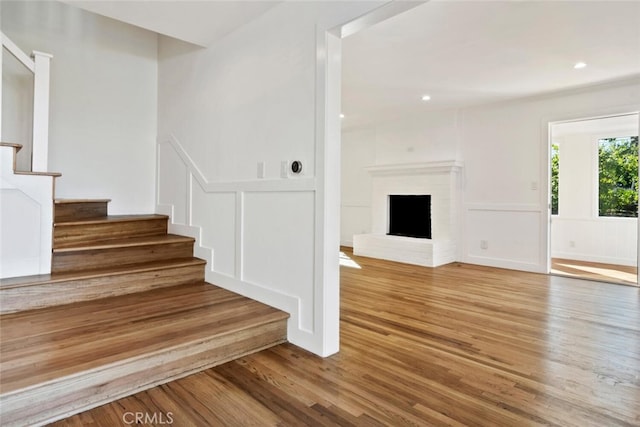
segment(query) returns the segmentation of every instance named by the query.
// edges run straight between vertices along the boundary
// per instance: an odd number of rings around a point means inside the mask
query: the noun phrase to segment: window
[[[598,142],[599,216],[610,217],[638,217],[638,136],[629,136],[627,137],[616,137],[599,139]]]

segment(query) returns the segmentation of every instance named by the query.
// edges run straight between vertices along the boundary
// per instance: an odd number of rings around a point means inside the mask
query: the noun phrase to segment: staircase
[[[108,200],[54,200],[53,250],[51,274],[0,280],[0,423],[5,426],[42,425],[146,389],[278,344],[286,340],[287,314],[257,302],[204,282],[204,261],[193,257],[193,238],[167,234],[168,217],[161,215],[108,216],[107,211]]]

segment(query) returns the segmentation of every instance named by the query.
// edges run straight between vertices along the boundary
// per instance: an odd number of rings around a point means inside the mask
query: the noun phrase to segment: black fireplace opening
[[[389,195],[389,228],[388,235],[405,236],[410,237],[432,239],[431,224],[431,195]]]

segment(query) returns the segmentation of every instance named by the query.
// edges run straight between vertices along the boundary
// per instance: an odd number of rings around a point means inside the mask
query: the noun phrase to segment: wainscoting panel
[[[55,175],[40,175],[18,174],[14,173],[16,147],[10,144],[3,144],[0,148],[0,233],[1,237],[0,254],[0,278],[46,274],[51,273],[53,213],[53,204]]]
[[[236,200],[242,196],[237,192],[223,193],[206,193],[196,181],[192,189],[192,225],[200,228],[202,232],[201,245],[213,249],[213,270],[232,277],[236,276]]]
[[[205,276],[206,281],[290,313],[288,325],[288,340],[308,349],[317,348],[314,321],[314,255],[316,178],[258,179],[249,181],[209,182],[175,136],[168,136],[158,144],[157,174],[158,180],[156,212],[170,215],[169,232],[196,238],[194,255],[207,261]]]
[[[301,327],[309,331],[313,330],[313,287],[299,285],[313,282],[314,224],[314,192],[247,192],[244,197],[243,234],[242,244],[243,270],[242,279],[252,283],[260,283],[264,286],[278,288],[283,292],[299,298],[301,306]]]
[[[41,253],[40,249],[43,245],[40,223],[41,213],[41,206],[34,200],[18,189],[1,188],[0,193],[0,219],[0,229],[2,237],[0,248],[0,270],[3,278],[41,273]]]
[[[465,205],[465,247],[464,260],[469,263],[530,271],[541,271],[544,263],[540,259],[541,231],[541,218],[542,212],[538,206],[528,205],[482,205]]]
[[[637,235],[638,218],[566,218],[553,216],[551,226],[551,251],[552,257],[631,266],[635,266],[637,262]]]

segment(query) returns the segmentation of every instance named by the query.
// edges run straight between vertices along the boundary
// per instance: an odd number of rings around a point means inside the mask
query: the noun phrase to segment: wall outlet
[[[289,161],[288,161],[284,160],[286,161],[281,161],[281,167],[280,174],[281,178],[285,178],[285,179],[289,177]]]
[[[480,243],[480,248],[484,250],[488,249],[488,241],[486,240],[481,240]]]
[[[531,190],[538,190],[538,182],[534,181],[532,182],[531,183]]]
[[[262,179],[260,178],[265,178],[265,166],[266,166],[264,161],[259,161],[257,164],[257,178]]]
[[[574,248],[575,248],[576,244],[575,245],[575,241],[571,240],[573,241],[569,241],[569,247]]]

